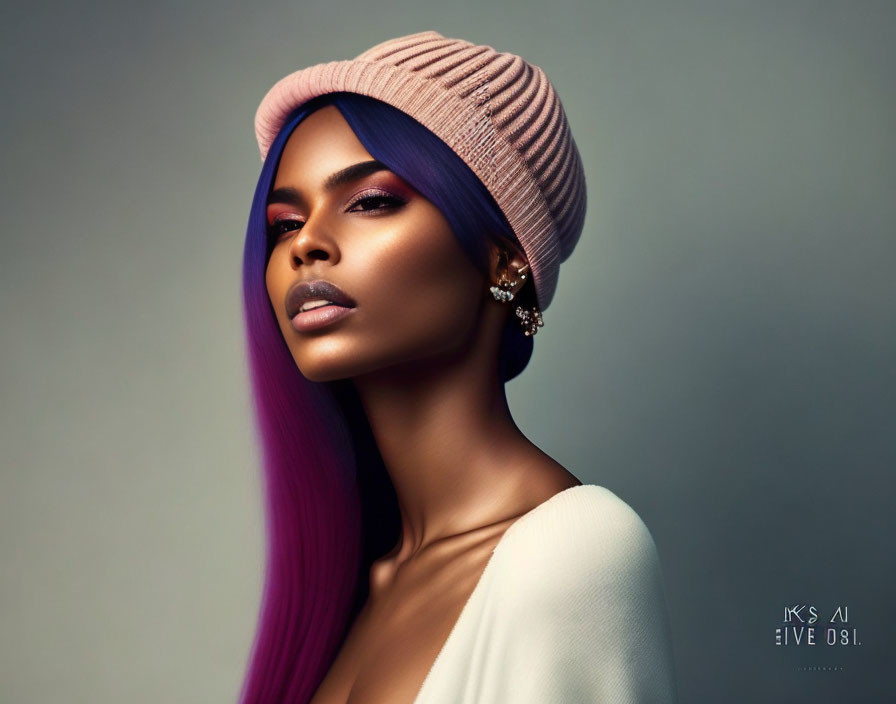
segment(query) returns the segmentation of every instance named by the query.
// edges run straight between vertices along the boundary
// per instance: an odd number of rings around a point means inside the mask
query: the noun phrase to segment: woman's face
[[[439,209],[391,171],[357,166],[373,160],[335,106],[326,105],[305,118],[293,132],[285,146],[267,205],[268,228],[275,243],[266,270],[266,286],[281,332],[302,374],[313,382],[347,378],[412,361],[447,359],[469,346],[485,301],[489,279],[470,262]],[[324,282],[337,286],[355,304],[351,308],[329,305],[290,318],[289,310],[297,310],[302,297],[287,300],[290,290],[302,282]],[[339,293],[313,287],[307,294],[309,308],[336,297]],[[351,166],[359,170],[336,177]]]

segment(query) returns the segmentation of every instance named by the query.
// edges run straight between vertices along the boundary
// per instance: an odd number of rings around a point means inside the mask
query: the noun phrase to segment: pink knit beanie
[[[529,262],[539,307],[543,310],[550,304],[556,289],[560,263],[570,255],[581,234],[586,208],[585,174],[560,100],[542,69],[513,54],[458,39],[447,38],[434,31],[423,31],[379,43],[351,60],[325,62],[295,72],[279,80],[262,99],[255,117],[255,132],[263,159],[290,112],[302,103],[325,93],[344,91],[370,96],[394,106],[420,122],[458,154],[485,185],[507,218]]]

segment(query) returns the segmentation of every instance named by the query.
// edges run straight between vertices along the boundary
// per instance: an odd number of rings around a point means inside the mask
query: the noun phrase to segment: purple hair
[[[368,573],[373,561],[390,550],[399,539],[401,524],[396,496],[351,380],[312,382],[301,374],[282,336],[265,286],[265,271],[273,244],[267,236],[266,204],[283,148],[296,126],[310,113],[328,103],[337,107],[367,151],[438,207],[471,260],[484,272],[488,273],[488,241],[519,244],[502,212],[479,179],[444,142],[410,116],[381,101],[354,93],[331,93],[313,99],[293,111],[270,148],[259,177],[249,215],[243,262],[243,293],[248,362],[257,435],[262,451],[267,539],[266,570],[258,624],[240,697],[241,704],[308,702],[326,674],[350,626],[369,595]],[[523,371],[532,354],[532,338],[523,335],[513,316],[509,316],[501,340],[500,375],[505,382]],[[519,292],[524,304],[536,301],[530,284]]]

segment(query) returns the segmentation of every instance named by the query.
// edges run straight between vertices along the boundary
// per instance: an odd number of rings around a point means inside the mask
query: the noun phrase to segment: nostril
[[[297,263],[301,263],[303,259],[312,260],[327,260],[329,257],[328,253],[319,249],[311,250],[304,254],[304,256],[294,255],[293,259]]]

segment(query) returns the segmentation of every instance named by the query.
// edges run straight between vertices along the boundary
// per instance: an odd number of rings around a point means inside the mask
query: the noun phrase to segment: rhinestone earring
[[[514,298],[515,294],[513,291],[513,284],[508,280],[502,276],[498,283],[498,285],[490,287],[490,291],[495,299],[503,303],[509,302]],[[521,275],[521,279],[525,279],[525,275]]]
[[[532,336],[536,334],[539,327],[543,327],[544,325],[542,314],[540,310],[534,306],[530,309],[526,309],[521,306],[516,306],[515,313],[520,320],[520,325],[522,326],[525,336]]]
[[[515,313],[523,330],[525,336],[532,336],[536,334],[539,328],[544,326],[542,314],[536,305],[528,309],[518,305],[515,309]],[[502,274],[498,284],[489,289],[496,300],[506,303],[514,299],[515,293],[514,288],[524,282],[527,274],[520,273],[518,282],[511,282]]]

